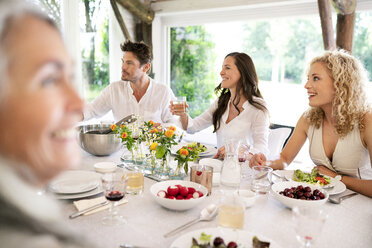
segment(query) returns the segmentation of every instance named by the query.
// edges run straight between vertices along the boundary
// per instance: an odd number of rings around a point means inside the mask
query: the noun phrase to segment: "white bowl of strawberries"
[[[204,200],[208,192],[207,188],[197,183],[192,182],[188,181],[176,180],[165,181],[156,183],[151,186],[150,191],[154,198],[157,203],[164,207],[172,210],[176,210],[180,211],[190,209],[199,204]]]

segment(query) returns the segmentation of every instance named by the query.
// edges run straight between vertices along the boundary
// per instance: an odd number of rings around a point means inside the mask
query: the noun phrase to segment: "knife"
[[[85,209],[74,213],[69,216],[70,219],[73,219],[84,214],[85,213],[86,213],[92,210],[100,207],[103,206],[107,205],[110,202],[106,201],[98,204],[97,204]]]

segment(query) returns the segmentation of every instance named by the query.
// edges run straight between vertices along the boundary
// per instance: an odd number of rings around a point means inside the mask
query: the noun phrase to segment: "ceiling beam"
[[[151,24],[154,18],[154,12],[151,8],[146,6],[143,4],[138,0],[116,0],[116,2],[123,6],[126,9],[141,20],[142,21],[148,24]]]

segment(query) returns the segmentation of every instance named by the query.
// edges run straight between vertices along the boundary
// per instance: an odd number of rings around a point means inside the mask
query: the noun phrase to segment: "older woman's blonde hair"
[[[311,61],[310,66],[316,63],[323,63],[329,69],[329,74],[334,81],[333,83],[335,88],[335,96],[333,101],[332,114],[335,120],[335,126],[337,134],[341,137],[345,136],[354,129],[357,125],[360,130],[364,129],[363,120],[366,113],[370,111],[370,107],[368,104],[364,88],[366,82],[368,82],[368,74],[361,62],[357,59],[343,50],[339,50],[337,51],[326,51],[322,56],[316,57]],[[324,113],[322,109],[318,107],[311,107],[305,114],[305,116],[309,122],[317,128],[319,128],[324,118]]]

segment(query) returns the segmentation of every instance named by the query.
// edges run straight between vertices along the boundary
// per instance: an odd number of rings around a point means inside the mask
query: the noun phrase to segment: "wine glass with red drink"
[[[249,160],[249,156],[250,146],[251,148],[250,144],[246,143],[248,142],[244,140],[240,140],[238,146],[237,150],[238,154],[238,159],[239,163],[245,163],[247,159],[248,160]]]
[[[125,195],[127,183],[128,178],[122,169],[118,169],[113,172],[109,173],[105,173],[102,177],[102,185],[104,193],[106,199],[110,201],[110,205],[109,214],[102,219],[102,223],[106,225],[115,225],[122,224],[126,222],[123,216],[118,215],[117,211],[115,209],[117,202],[121,200]]]

